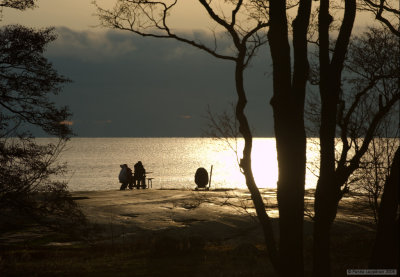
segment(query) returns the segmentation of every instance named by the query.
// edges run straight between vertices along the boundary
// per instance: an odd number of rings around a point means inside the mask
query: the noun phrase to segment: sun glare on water
[[[68,163],[68,173],[63,177],[68,183],[69,189],[73,191],[100,190],[110,190],[119,188],[118,176],[120,169],[120,165],[125,163],[132,168],[137,161],[142,161],[149,177],[153,178],[153,188],[176,189],[192,189],[196,186],[194,182],[194,176],[197,168],[204,167],[211,177],[211,189],[235,188],[246,189],[245,177],[240,171],[239,164],[242,154],[244,140],[237,140],[237,149],[232,139],[230,148],[226,141],[220,141],[210,138],[73,138],[68,144],[67,149],[61,156],[60,162]],[[274,138],[255,138],[253,142],[252,157],[252,170],[258,188],[276,188],[278,177],[278,169],[276,147]],[[316,178],[313,174],[317,173],[315,162],[319,151],[313,143],[308,143],[306,181],[306,189],[315,187]],[[52,139],[40,139],[44,143],[48,143]]]
[[[238,163],[241,157],[244,144],[244,140],[237,140],[237,154],[235,154],[234,147],[229,148],[227,142],[214,142],[214,147],[211,147],[207,153],[198,153],[214,165],[213,174],[213,182],[216,186],[220,185],[224,187],[232,187],[241,189],[245,189],[246,185],[244,176],[240,171]],[[252,170],[256,183],[259,188],[276,188],[278,179],[278,165],[275,138],[256,138],[253,140],[252,157]],[[319,149],[313,144],[308,143],[307,149],[306,189],[315,187],[317,179],[314,174],[316,173],[315,162],[319,154]],[[231,146],[235,145],[232,139]]]
[[[238,163],[242,157],[242,151],[244,144],[244,140],[237,140],[237,147],[235,147],[235,142],[233,138],[229,144],[227,142],[217,141],[213,141],[213,147],[210,147],[205,153],[198,149],[198,155],[203,157],[203,160],[208,160],[213,166],[212,182],[217,186],[245,189],[246,187],[244,175],[240,171]],[[253,173],[257,186],[261,188],[276,188],[276,184],[278,177],[277,158],[275,144],[275,139],[271,138],[257,138],[253,140],[252,159],[252,167]]]

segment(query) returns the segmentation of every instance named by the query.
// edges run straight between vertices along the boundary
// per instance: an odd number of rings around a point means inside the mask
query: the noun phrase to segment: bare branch
[[[231,25],[232,28],[236,23],[236,16],[241,7],[241,6],[243,2],[243,0],[239,0],[237,4],[235,9],[232,12],[232,21],[230,25]]]
[[[172,32],[167,23],[167,17],[170,10],[174,7],[178,0],[176,0],[170,5],[167,6],[164,2],[152,1],[132,0],[125,4],[125,0],[121,0],[120,5],[115,7],[112,11],[104,9],[98,6],[96,2],[93,2],[97,8],[98,14],[99,17],[103,26],[121,30],[129,31],[144,37],[165,38],[171,38],[193,46],[206,52],[217,58],[227,60],[235,61],[236,57],[217,53],[216,48],[212,49],[204,45],[193,40],[182,37]],[[161,7],[161,18],[156,18],[154,13],[157,6]],[[145,17],[145,21],[143,23],[140,19],[140,15]]]
[[[387,0],[378,0],[379,4],[371,0],[363,0],[363,4],[359,9],[363,10],[367,10],[375,14],[376,19],[389,29],[394,35],[400,37],[399,25],[400,15],[400,10],[395,8],[390,7]],[[390,18],[394,19],[395,24],[391,22]],[[385,12],[386,16],[383,16]]]
[[[241,46],[240,41],[240,39],[237,33],[234,29],[234,25],[229,24],[224,20],[217,15],[210,6],[207,2],[206,0],[199,0],[199,1],[203,6],[206,10],[212,19],[227,30],[231,36],[236,47],[238,48]]]

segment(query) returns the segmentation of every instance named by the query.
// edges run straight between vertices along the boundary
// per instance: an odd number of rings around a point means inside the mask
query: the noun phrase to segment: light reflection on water
[[[209,171],[213,164],[212,188],[246,188],[244,176],[240,173],[235,152],[224,143],[210,138],[74,138],[68,143],[67,150],[62,155],[60,161],[68,163],[69,172],[64,179],[68,181],[70,190],[74,191],[93,190],[107,190],[118,189],[119,185],[117,177],[120,169],[119,164],[127,163],[131,168],[137,161],[141,160],[147,171],[154,172],[147,177],[153,177],[153,188],[194,188],[194,173],[198,167],[204,167]],[[275,142],[275,138],[255,138],[253,144],[252,160],[254,177],[259,188],[275,188],[278,176]],[[307,169],[306,188],[315,188],[316,179],[311,172]],[[312,143],[306,157],[310,160],[319,154],[317,149],[311,151]],[[240,156],[243,143],[242,139],[238,144],[238,152]],[[52,139],[43,138],[38,141],[45,143]],[[308,167],[316,171],[309,163]]]

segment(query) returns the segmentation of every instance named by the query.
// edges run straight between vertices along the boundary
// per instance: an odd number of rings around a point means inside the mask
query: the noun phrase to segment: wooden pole
[[[209,187],[208,187],[210,190],[212,176],[213,166],[212,164],[211,167],[210,174],[209,183]]]

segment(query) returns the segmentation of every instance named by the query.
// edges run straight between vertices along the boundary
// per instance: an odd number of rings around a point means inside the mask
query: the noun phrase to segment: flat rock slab
[[[222,240],[237,239],[243,236],[248,242],[249,234],[256,240],[262,240],[262,233],[256,217],[252,213],[252,209],[248,209],[250,198],[249,193],[243,190],[221,191],[160,190],[148,189],[144,190],[108,191],[75,192],[71,194],[91,222],[102,226],[116,236],[134,236],[148,233],[163,232],[177,236],[192,236],[197,235],[209,240],[216,239]],[[273,219],[276,231],[277,227],[276,220]]]
[[[198,237],[208,241],[224,241],[235,244],[246,243],[264,243],[263,234],[254,210],[250,194],[246,189],[201,191],[145,189],[146,190],[131,190],[121,191],[117,190],[103,191],[71,192],[72,196],[87,217],[97,237],[101,240],[119,240],[123,242],[128,238],[145,241],[140,238],[146,237],[150,240],[155,237],[167,235],[180,239],[188,239]],[[367,209],[354,209],[354,204],[360,200],[355,197],[346,197],[342,201],[331,233],[339,236],[353,232],[374,231],[368,223],[371,217]],[[23,231],[11,231],[3,233],[0,239],[0,244],[6,244],[35,239],[46,234],[41,229],[34,226]],[[268,214],[271,218],[273,229],[278,240],[278,213],[276,200],[276,191],[268,189],[260,189]],[[304,234],[306,238],[312,237],[313,225],[309,217],[305,216],[304,227]],[[312,211],[313,199],[307,199],[307,209]]]

